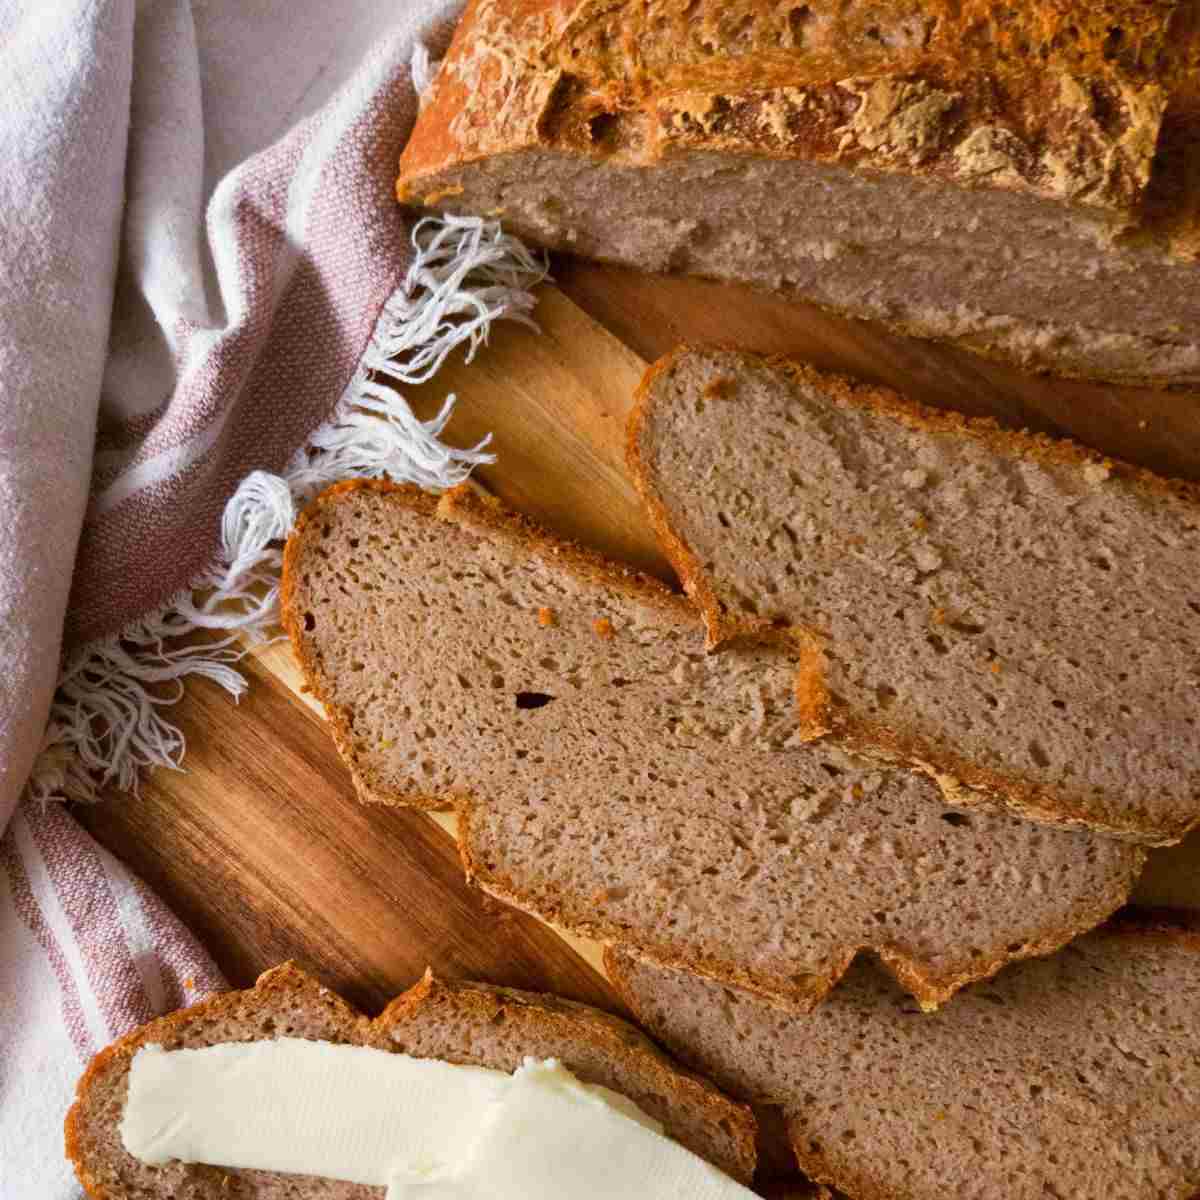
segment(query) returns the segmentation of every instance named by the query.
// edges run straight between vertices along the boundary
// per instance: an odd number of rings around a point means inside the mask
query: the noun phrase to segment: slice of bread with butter
[[[226,993],[144,1025],[97,1055],[83,1077],[66,1123],[66,1149],[86,1193],[97,1200],[170,1197],[176,1200],[312,1198],[422,1200],[555,1196],[606,1200],[626,1195],[742,1200],[755,1165],[755,1120],[750,1111],[675,1064],[632,1026],[611,1014],[555,997],[435,978],[430,972],[375,1019],[365,1017],[296,966],[287,963],[264,974],[252,990]]]

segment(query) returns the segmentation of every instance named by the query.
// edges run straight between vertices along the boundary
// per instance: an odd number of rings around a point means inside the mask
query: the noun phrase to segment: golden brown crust
[[[704,1113],[707,1123],[727,1129],[749,1168],[741,1178],[748,1179],[754,1163],[755,1119],[747,1106],[730,1100],[703,1077],[674,1063],[631,1023],[598,1009],[554,996],[480,983],[445,980],[428,969],[420,980],[391,1002],[376,1019],[369,1019],[289,961],[260,975],[253,989],[221,993],[198,1004],[157,1019],[135,1029],[96,1055],[77,1084],[76,1098],[64,1122],[66,1157],[71,1160],[86,1194],[94,1200],[124,1200],[103,1188],[86,1162],[82,1128],[91,1091],[100,1079],[114,1071],[126,1073],[137,1050],[145,1044],[178,1045],[185,1030],[236,1015],[249,1001],[267,1013],[278,999],[320,1004],[328,1008],[335,1042],[389,1049],[392,1031],[403,1026],[419,1008],[442,1004],[467,1015],[484,1028],[518,1011],[542,1030],[584,1040],[610,1056],[634,1064],[672,1104]]]
[[[642,5],[591,0],[477,0],[469,6],[400,165],[399,198],[433,204],[446,195],[437,173],[489,155],[536,147],[647,166],[686,148],[816,161],[949,180],[965,187],[998,187],[1107,211],[1123,224],[1133,216],[1149,180],[1166,99],[1189,89],[1191,40],[1167,35],[1175,4],[1110,0],[1081,7],[1046,0],[1015,7],[986,0],[900,4],[891,11],[823,2],[792,8],[752,0],[694,5],[658,0]]]
[[[1173,0],[1102,0],[1088,4],[1043,0],[1013,6],[998,0],[905,0],[893,5],[851,5],[831,0],[790,7],[753,0],[655,0],[637,5],[607,0],[472,0],[402,158],[396,192],[403,203],[437,205],[461,192],[459,169],[477,160],[538,150],[650,170],[667,156],[693,152],[835,164],[862,173],[896,173],[961,189],[1019,191],[1038,201],[1093,215],[1099,240],[1114,237],[1170,261],[1200,261],[1200,19],[1195,4]],[[952,332],[937,320],[870,314],[898,333],[960,345],[986,358],[1073,378],[1151,387],[1187,384],[1186,344],[1170,338],[1038,321]],[[855,319],[865,315],[861,308],[823,301],[825,309]],[[1079,349],[1075,337],[1091,339],[1103,352]]]
[[[1145,845],[1173,845],[1200,824],[1199,818],[1149,830],[1130,813],[1104,812],[1079,797],[1046,788],[1022,776],[989,769],[914,735],[906,736],[835,704],[828,693],[820,631],[799,625],[787,627],[730,611],[721,601],[702,561],[681,536],[657,488],[643,449],[657,382],[694,348],[682,345],[650,366],[639,385],[627,429],[626,462],[664,552],[704,616],[710,649],[745,636],[793,637],[802,651],[797,693],[805,737],[828,736],[854,753],[891,763],[903,763],[935,778],[951,803],[999,805],[1038,822],[1084,828]],[[836,406],[871,410],[914,429],[976,440],[1003,457],[1020,457],[1034,462],[1094,469],[1125,487],[1175,497],[1200,507],[1200,483],[1165,478],[1129,463],[1103,456],[1075,442],[1025,430],[1006,429],[990,418],[968,416],[922,405],[886,388],[819,371],[800,361],[726,350],[752,364],[782,370],[799,383],[817,389]]]

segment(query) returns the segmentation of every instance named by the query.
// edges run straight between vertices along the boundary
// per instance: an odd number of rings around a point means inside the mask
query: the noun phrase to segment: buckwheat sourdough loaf
[[[143,1044],[158,1043],[168,1050],[287,1036],[372,1047],[416,1057],[514,1071],[526,1056],[557,1059],[583,1082],[602,1084],[628,1097],[663,1125],[668,1135],[743,1183],[753,1174],[755,1122],[748,1108],[724,1097],[713,1086],[675,1065],[630,1024],[600,1010],[554,997],[480,984],[451,982],[427,974],[374,1020],[362,1015],[293,964],[285,964],[262,975],[252,990],[226,993],[144,1025],[97,1055],[78,1085],[76,1101],[66,1119],[66,1149],[87,1194],[95,1200],[225,1200],[230,1196],[270,1200],[382,1200],[385,1189],[302,1175],[177,1163],[151,1167],[124,1150],[119,1131],[133,1055]]]
[[[682,350],[658,362],[644,379],[629,428],[629,463],[667,553],[705,615],[712,643],[784,622],[807,643],[802,691],[807,735],[828,734],[852,749],[921,767],[961,801],[1001,802],[1037,821],[1079,825],[1147,843],[1172,843],[1200,821],[1200,489],[1101,458],[1076,445],[920,407],[884,389],[823,375],[801,364],[714,350]]]
[[[654,967],[620,952],[607,953],[608,971],[635,1014],[656,1039],[734,1094],[782,1104],[798,1161],[806,1173],[857,1200],[1099,1200],[1195,1200],[1200,1184],[1200,936],[1165,927],[1118,925],[1087,935],[1050,958],[1023,962],[961,992],[947,1008],[928,1016],[867,962],[858,963],[827,1002],[805,1017],[782,1013],[750,996],[681,972]]]
[[[339,747],[364,797],[390,803],[457,807],[461,851],[468,875],[488,891],[553,923],[759,992],[780,1004],[805,1007],[825,995],[861,947],[875,948],[911,992],[931,1006],[1014,957],[1046,952],[1101,920],[1122,902],[1142,862],[1141,850],[1086,833],[1050,830],[1005,815],[949,809],[930,780],[916,773],[854,763],[833,747],[800,743],[795,712],[796,656],[787,644],[744,646],[718,656],[705,653],[703,625],[693,607],[662,585],[557,539],[463,488],[441,499],[390,485],[351,483],[328,489],[305,513],[287,545],[283,586],[284,619],[311,689],[324,704]]]
[[[547,246],[645,269],[744,281],[924,337],[943,339],[1031,368],[1088,378],[1156,384],[1200,382],[1200,5],[1136,0],[903,0],[891,4],[767,3],[762,0],[472,0],[401,158],[397,194],[405,204],[500,217],[513,232]]]

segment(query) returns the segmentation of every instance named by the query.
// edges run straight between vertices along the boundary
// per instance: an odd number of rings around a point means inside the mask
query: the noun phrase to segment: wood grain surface
[[[118,797],[79,814],[99,840],[143,875],[202,938],[232,982],[242,986],[279,960],[294,956],[361,1005],[375,1010],[430,964],[447,974],[542,988],[615,1008],[615,997],[594,967],[594,947],[568,944],[537,922],[507,910],[464,885],[451,833],[421,814],[360,806],[318,716],[297,692],[298,680],[286,646],[277,645],[247,662],[252,687],[239,706],[204,682],[192,684],[175,713],[188,737],[187,771],[153,773],[138,799]],[[1200,401],[1194,396],[1062,383],[1026,376],[949,349],[899,339],[874,328],[727,286],[637,275],[588,263],[556,262],[557,287],[543,288],[537,314],[544,332],[500,325],[472,365],[450,362],[434,382],[410,394],[417,414],[429,417],[452,390],[460,402],[445,436],[462,445],[493,432],[498,462],[478,474],[491,491],[550,526],[669,579],[671,575],[638,508],[623,466],[624,420],[644,364],[682,340],[719,342],[808,357],[821,365],[883,380],[929,402],[1075,436],[1103,451],[1176,474],[1200,479]],[[1138,896],[1147,902],[1200,908],[1200,837],[1155,855]]]

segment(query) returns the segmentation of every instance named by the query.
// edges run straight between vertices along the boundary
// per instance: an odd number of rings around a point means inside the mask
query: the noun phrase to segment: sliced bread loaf
[[[467,10],[401,159],[398,194],[404,203],[500,217],[515,232],[549,246],[637,267],[745,281],[922,336],[953,340],[984,354],[1083,377],[1161,383],[1200,380],[1200,9],[1192,2],[1125,0],[924,0],[872,5],[830,0],[781,5],[760,0],[474,0]]]
[[[669,556],[705,615],[712,643],[782,624],[806,642],[806,727],[810,737],[827,733],[853,749],[926,769],[963,803],[979,795],[1040,821],[1080,825],[1150,843],[1172,843],[1200,821],[1200,488],[1100,458],[1077,445],[924,408],[888,391],[816,372],[803,364],[724,351],[684,349],[664,358],[647,373],[629,429],[629,463]]]
[[[797,1159],[805,1172],[858,1200],[1048,1200],[1193,1200],[1200,1189],[1200,936],[1168,928],[1116,924],[1080,939],[1051,958],[1023,962],[963,991],[938,1014],[923,1015],[897,987],[865,961],[856,965],[829,1001],[805,1017],[785,1014],[747,994],[609,951],[609,973],[643,1025],[664,1045],[736,1095],[783,1105]]]
[[[749,1109],[726,1098],[708,1083],[675,1065],[630,1024],[600,1010],[554,997],[492,986],[435,979],[429,972],[374,1020],[364,1017],[293,964],[286,964],[262,975],[253,989],[228,993],[144,1025],[97,1055],[78,1085],[76,1101],[66,1119],[66,1149],[87,1194],[97,1200],[225,1200],[230,1196],[270,1200],[381,1200],[384,1189],[307,1176],[173,1162],[159,1167],[143,1163],[124,1150],[119,1131],[133,1056],[142,1045],[158,1043],[168,1050],[286,1036],[364,1046],[417,1057],[514,1071],[526,1056],[557,1059],[583,1082],[601,1084],[627,1097],[662,1124],[667,1134],[737,1179],[747,1182],[753,1173],[755,1124]]]
[[[946,805],[934,785],[920,774],[854,762],[833,747],[800,742],[795,711],[796,656],[789,644],[743,645],[719,656],[705,653],[703,625],[692,606],[659,584],[561,541],[461,488],[438,502],[420,492],[377,484],[347,484],[324,492],[304,515],[286,549],[284,618],[310,687],[322,701],[363,796],[392,803],[458,806],[460,847],[468,871],[487,891],[555,923],[760,992],[780,1004],[805,1006],[824,996],[860,948],[872,947],[922,1003],[935,1004],[1014,957],[1045,952],[1101,920],[1123,901],[1142,861],[1141,850],[1082,832],[1049,830],[1000,813],[963,813]]]

